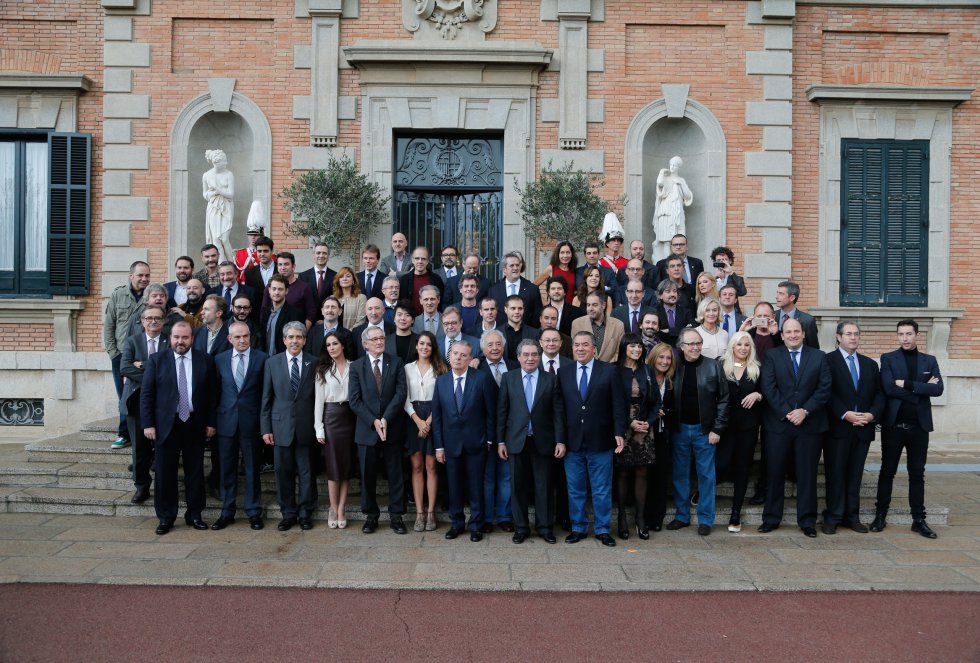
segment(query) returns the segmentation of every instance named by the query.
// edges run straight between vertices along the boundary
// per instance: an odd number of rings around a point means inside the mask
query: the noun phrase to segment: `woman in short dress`
[[[619,354],[619,364],[624,393],[629,399],[630,406],[629,415],[630,422],[623,451],[615,457],[618,480],[619,503],[618,532],[620,539],[629,539],[629,533],[625,507],[632,475],[635,507],[635,523],[638,537],[643,540],[650,538],[646,517],[647,485],[648,470],[655,460],[654,430],[658,421],[661,399],[653,370],[644,362],[646,350],[639,335],[628,333],[621,339]]]
[[[436,378],[449,370],[440,353],[436,351],[437,341],[432,333],[425,331],[419,334],[415,348],[417,359],[405,366],[407,393],[404,409],[409,416],[405,444],[409,454],[412,468],[412,488],[418,516],[413,529],[417,532],[436,530],[437,525],[435,511],[438,483],[438,478],[434,444],[431,432],[432,419],[431,404]],[[428,511],[424,510],[426,492],[428,497]]]
[[[339,269],[333,281],[333,294],[340,302],[343,310],[342,319],[342,324],[346,329],[351,330],[362,324],[366,321],[366,297],[361,291],[353,271],[350,267],[344,266]]]
[[[315,372],[315,397],[314,428],[318,441],[322,446],[329,497],[328,526],[332,528],[345,528],[347,524],[345,512],[353,454],[355,417],[348,403],[349,363],[344,342],[335,332],[327,333]]]

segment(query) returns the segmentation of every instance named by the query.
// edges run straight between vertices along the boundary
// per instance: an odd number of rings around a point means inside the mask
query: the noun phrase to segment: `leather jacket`
[[[720,362],[713,359],[701,357],[696,363],[699,416],[702,433],[707,434],[712,432],[720,435],[727,426],[730,404],[729,387]],[[681,358],[673,382],[674,405],[671,420],[671,429],[676,432],[680,430],[680,423],[685,404],[682,397],[685,372],[683,358]]]

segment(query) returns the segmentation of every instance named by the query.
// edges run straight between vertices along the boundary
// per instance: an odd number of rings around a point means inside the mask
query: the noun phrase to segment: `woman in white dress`
[[[315,403],[314,422],[315,434],[323,449],[329,497],[328,526],[332,528],[345,528],[347,524],[345,513],[353,455],[355,416],[348,404],[349,364],[344,341],[335,333],[327,333],[315,372]]]
[[[698,306],[696,320],[700,324],[696,329],[703,339],[702,356],[712,359],[716,359],[724,354],[728,345],[728,332],[719,326],[720,312],[720,302],[716,299],[709,297],[702,300]]]
[[[206,242],[215,245],[219,251],[219,262],[234,259],[235,253],[230,244],[229,238],[233,222],[235,181],[232,172],[227,169],[227,158],[222,149],[206,150],[205,157],[214,166],[202,175],[203,195],[207,202],[206,217]]]

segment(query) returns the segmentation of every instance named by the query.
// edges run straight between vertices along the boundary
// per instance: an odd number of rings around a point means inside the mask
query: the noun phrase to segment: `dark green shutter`
[[[841,205],[841,305],[862,306],[925,306],[927,302],[928,179],[929,141],[865,140],[842,140]]]
[[[82,295],[90,293],[90,278],[91,142],[90,134],[66,133],[51,133],[49,137],[50,177],[49,238],[49,293],[60,295]]]

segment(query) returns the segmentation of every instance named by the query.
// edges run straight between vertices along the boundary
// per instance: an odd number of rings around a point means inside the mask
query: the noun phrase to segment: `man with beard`
[[[249,286],[239,283],[234,265],[231,262],[225,261],[219,264],[218,269],[219,286],[211,291],[222,297],[226,302],[230,318],[233,305],[233,301],[240,293],[249,297],[253,304],[253,312],[256,298],[255,291]]]
[[[234,322],[236,321],[245,323],[249,329],[251,348],[263,348],[264,335],[260,326],[253,321],[253,300],[242,292],[234,297],[232,304],[230,319]]]
[[[214,244],[207,244],[201,248],[202,260],[205,267],[193,274],[193,277],[202,281],[207,289],[216,289],[220,284],[218,271],[219,255],[219,251]]]
[[[172,307],[182,306],[187,301],[186,284],[193,277],[194,261],[188,256],[182,256],[177,258],[174,265],[175,273],[175,280],[164,284],[168,294],[168,299],[167,306]]]
[[[185,321],[192,325],[195,329],[203,324],[201,313],[204,302],[205,292],[205,288],[203,284],[199,279],[190,278],[185,287],[187,294],[187,298],[183,305],[173,308],[172,311],[181,315]]]
[[[640,325],[640,336],[643,344],[648,354],[654,346],[663,341],[662,340],[659,333],[659,317],[656,309],[650,309],[643,314]]]
[[[313,293],[305,281],[299,279],[295,271],[295,257],[291,252],[281,251],[277,258],[277,265],[278,273],[283,276],[287,284],[286,302],[303,315],[308,330],[317,318],[317,309]],[[269,306],[269,294],[267,289],[263,297],[262,310]]]

